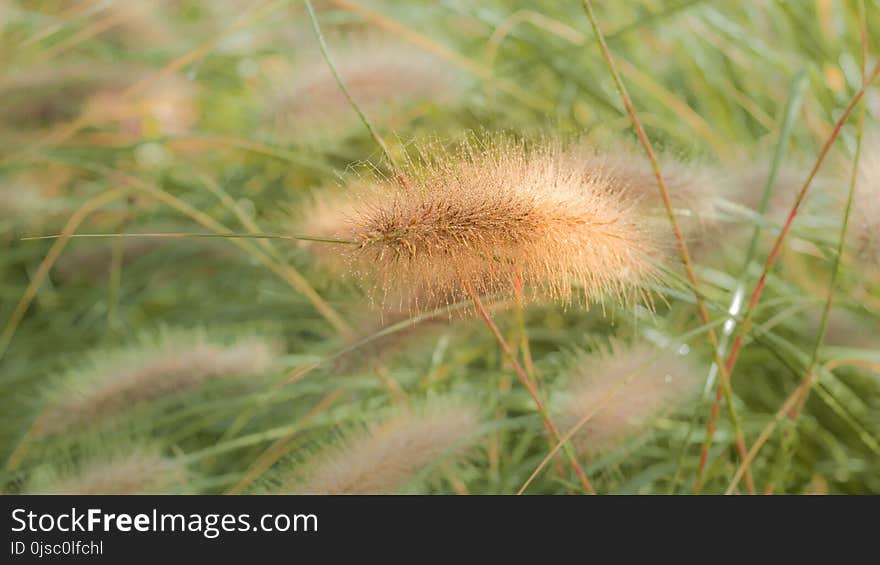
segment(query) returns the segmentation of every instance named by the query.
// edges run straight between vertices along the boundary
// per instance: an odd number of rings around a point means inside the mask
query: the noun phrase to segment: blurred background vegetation
[[[290,233],[318,195],[369,166],[389,171],[382,153],[329,76],[303,3],[297,0],[3,0],[0,4],[0,447],[3,492],[89,491],[219,493],[295,491],[327,461],[379,440],[378,424],[415,412],[430,423],[436,412],[466,405],[480,414],[444,436],[448,443],[399,464],[408,471],[372,490],[419,493],[516,493],[552,448],[533,405],[485,327],[473,316],[388,316],[332,261],[333,245],[250,238],[73,238],[21,240],[28,236],[81,233]],[[669,158],[712,170],[706,192],[717,198],[722,234],[695,258],[700,287],[719,332],[739,286],[751,291],[780,226],[838,118],[862,83],[862,23],[873,54],[880,34],[880,3],[845,0],[629,0],[597,3],[597,18],[650,139]],[[396,159],[425,138],[451,145],[472,135],[507,134],[634,144],[635,134],[594,39],[581,1],[314,1],[331,57]],[[760,492],[880,493],[880,269],[877,262],[844,254],[825,342],[816,350],[819,322],[833,268],[858,134],[856,116],[845,125],[770,274],[733,377],[733,399],[750,447],[807,374],[815,349],[818,381],[796,423],[781,422],[750,465]],[[693,489],[714,392],[705,386],[713,358],[682,270],[674,265],[662,284],[653,285],[654,307],[532,304],[523,313],[534,374],[551,409],[562,415],[571,382],[588,356],[624,339],[684,352],[700,391],[596,452],[580,454],[587,474],[600,493],[686,493]],[[701,491],[725,492],[740,463],[723,407]],[[561,461],[540,470],[527,493],[579,493],[580,486]],[[492,310],[505,336],[520,344],[516,309],[500,303]],[[865,136],[880,117],[880,92],[873,88],[863,98]],[[759,215],[761,193],[772,172],[776,180],[766,216]],[[762,226],[755,251],[749,254],[749,235]],[[770,160],[780,143],[787,146],[776,166]],[[398,433],[402,455],[411,440]],[[865,143],[865,160],[880,146]]]

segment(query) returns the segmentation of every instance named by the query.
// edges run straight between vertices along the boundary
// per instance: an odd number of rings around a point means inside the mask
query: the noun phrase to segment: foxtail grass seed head
[[[857,173],[856,186],[852,211],[850,238],[859,258],[875,267],[880,267],[880,132],[873,131],[865,135]]]
[[[346,435],[339,446],[327,448],[305,464],[306,472],[286,486],[286,490],[306,494],[392,494],[397,492],[423,470],[438,459],[462,453],[479,428],[479,414],[475,408],[456,404],[432,405],[420,411],[407,411],[360,432]]]
[[[702,374],[701,369],[676,351],[667,350],[659,351],[647,344],[624,344],[616,341],[610,349],[586,356],[580,362],[573,373],[564,410],[564,426],[570,427],[589,417],[574,437],[575,446],[583,453],[592,455],[607,450],[648,426],[652,421],[695,398],[699,393]]]
[[[717,201],[727,190],[720,173],[700,164],[688,163],[666,156],[661,158],[660,166],[678,224],[690,247],[712,247],[721,232]],[[608,183],[616,191],[638,203],[639,208],[656,227],[658,234],[666,233],[670,239],[672,234],[656,177],[650,162],[630,149],[619,145],[601,152],[586,146],[577,149],[587,179]]]
[[[376,123],[388,125],[399,124],[418,104],[451,102],[460,88],[454,74],[444,62],[420,50],[412,49],[409,45],[370,34],[356,34],[351,36],[328,38],[331,56],[353,99]],[[307,49],[308,54],[299,66],[288,70],[278,69],[274,96],[269,105],[275,129],[282,134],[337,135],[346,129],[360,126],[358,117],[320,53],[315,49]]]
[[[73,471],[63,472],[52,471],[36,474],[28,486],[28,493],[35,494],[92,495],[104,494],[122,495],[167,493],[185,484],[187,476],[186,468],[174,460],[161,456],[156,450],[140,449],[127,454],[86,461]]]
[[[192,389],[212,380],[238,376],[259,374],[270,369],[275,355],[273,345],[259,338],[243,339],[231,345],[213,343],[202,336],[194,338],[179,335],[166,337],[162,341],[150,347],[116,351],[102,356],[97,354],[90,365],[70,372],[53,388],[49,390],[47,402],[34,425],[34,431],[40,435],[49,435],[76,428],[83,428],[118,414],[135,405]]]
[[[404,307],[419,309],[468,299],[467,285],[480,294],[511,293],[517,278],[523,282],[528,298],[571,300],[576,285],[589,303],[608,297],[623,299],[635,297],[639,284],[656,276],[651,260],[663,252],[654,234],[644,226],[634,198],[622,193],[604,176],[584,177],[580,162],[553,143],[531,149],[516,142],[498,141],[487,147],[463,146],[457,154],[435,148],[423,152],[423,162],[405,167],[406,187],[394,179],[379,180],[353,194],[353,216],[336,235],[357,241],[348,249],[353,271],[387,298],[399,300]],[[351,208],[343,207],[344,214],[352,215]]]

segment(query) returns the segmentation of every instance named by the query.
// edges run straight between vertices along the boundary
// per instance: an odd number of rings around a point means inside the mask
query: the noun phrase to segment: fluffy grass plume
[[[205,335],[174,334],[161,337],[156,343],[135,348],[124,349],[93,357],[90,364],[70,372],[55,386],[49,390],[47,402],[34,425],[34,431],[42,436],[87,426],[110,417],[138,404],[195,388],[210,380],[264,372],[271,367],[274,356],[274,348],[269,342],[258,338],[242,339],[229,345],[211,341]]]
[[[339,72],[353,98],[373,118],[382,122],[402,117],[393,110],[404,111],[419,103],[452,101],[458,89],[454,75],[444,62],[420,50],[414,50],[406,44],[389,40],[373,34],[354,35],[330,39],[331,54]],[[279,132],[318,133],[337,133],[346,127],[359,125],[358,118],[322,57],[313,49],[304,49],[307,53],[300,66],[281,72],[270,104],[272,121]]]
[[[394,494],[421,471],[441,456],[459,453],[468,446],[468,440],[479,427],[479,412],[472,407],[455,404],[431,405],[421,411],[409,410],[360,432],[346,435],[339,446],[327,448],[305,464],[307,471],[286,485],[285,490],[305,494]]]
[[[876,267],[880,266],[880,132],[872,131],[865,139],[857,174],[855,199],[853,204],[851,229],[850,236],[860,258]]]
[[[588,303],[607,297],[630,298],[639,283],[656,275],[649,258],[662,254],[656,236],[644,227],[635,199],[615,188],[604,174],[586,178],[576,157],[552,143],[534,147],[502,139],[486,146],[463,145],[457,154],[433,147],[423,151],[422,163],[410,163],[405,172],[406,187],[389,178],[353,191],[356,205],[340,207],[341,227],[335,235],[357,241],[350,252],[354,271],[361,277],[374,282],[385,296],[413,309],[437,302],[456,302],[467,298],[466,284],[483,294],[510,292],[519,276],[531,297],[571,300],[573,284],[580,287]]]
[[[673,209],[683,233],[691,246],[706,246],[707,242],[715,240],[719,231],[717,201],[727,190],[721,174],[707,166],[684,162],[667,156],[662,159],[661,167],[670,196]],[[607,150],[601,151],[591,147],[581,147],[578,152],[585,176],[589,181],[608,183],[628,198],[637,202],[640,209],[655,223],[659,234],[668,232],[668,238],[672,237],[662,200],[658,191],[656,178],[649,162],[641,155],[620,143]]]
[[[643,429],[654,419],[694,399],[700,388],[703,371],[683,356],[672,350],[658,351],[650,345],[641,343],[629,344],[614,342],[609,349],[584,357],[575,368],[564,410],[566,425],[570,427],[590,416],[574,437],[574,442],[578,450],[589,455],[604,451]]]
[[[145,448],[130,450],[127,454],[88,460],[71,470],[58,471],[52,470],[39,473],[29,482],[27,490],[31,494],[52,494],[85,495],[110,494],[119,495],[167,493],[184,484],[187,476],[185,468],[176,461],[162,456],[157,450]]]

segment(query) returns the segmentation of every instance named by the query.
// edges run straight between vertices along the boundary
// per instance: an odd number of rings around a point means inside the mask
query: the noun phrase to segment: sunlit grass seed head
[[[269,341],[257,337],[243,338],[229,344],[212,340],[201,333],[168,332],[157,340],[131,348],[93,354],[89,362],[67,373],[48,390],[45,405],[34,424],[33,431],[38,435],[49,435],[87,427],[119,414],[130,408],[155,399],[194,389],[211,380],[260,374],[270,369],[276,354],[276,347]]]
[[[587,418],[574,437],[575,446],[584,454],[596,454],[615,446],[645,429],[657,418],[667,414],[698,396],[704,371],[685,356],[674,350],[658,350],[648,344],[613,342],[611,347],[583,357],[573,371],[564,408],[564,425],[569,428]]]
[[[27,491],[31,494],[80,494],[84,495],[103,494],[125,495],[140,494],[156,494],[167,493],[182,488],[188,477],[187,469],[179,462],[161,455],[158,450],[144,447],[129,450],[125,453],[106,455],[85,460],[78,465],[63,469],[46,469],[37,471],[28,483]]]
[[[498,141],[486,146],[465,145],[456,153],[433,147],[423,151],[421,163],[411,163],[404,172],[406,187],[393,179],[380,180],[355,196],[356,216],[345,233],[358,244],[349,248],[355,272],[407,308],[425,308],[425,303],[457,302],[468,298],[467,286],[482,294],[511,293],[518,278],[523,282],[528,298],[570,301],[577,286],[589,302],[635,296],[639,284],[654,277],[655,271],[650,259],[661,253],[656,237],[644,225],[633,200],[615,190],[604,178],[584,178],[578,162],[553,143],[532,148],[514,142]]]
[[[474,407],[453,403],[436,403],[420,409],[410,409],[361,431],[346,434],[339,445],[325,448],[303,464],[305,470],[285,485],[285,490],[305,494],[392,494],[399,491],[430,465],[440,459],[460,455],[470,444],[480,425],[478,412]]]

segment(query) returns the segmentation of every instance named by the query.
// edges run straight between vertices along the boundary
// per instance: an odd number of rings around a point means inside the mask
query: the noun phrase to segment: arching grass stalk
[[[693,289],[696,303],[702,324],[709,325],[710,319],[707,308],[698,290],[699,283],[695,274],[687,245],[677,221],[668,190],[651,143],[636,113],[630,97],[617,69],[594,13],[591,0],[581,0],[599,44],[600,50],[640,141],[649,159],[657,181],[660,194],[678,246],[678,250],[689,281]],[[725,397],[729,416],[735,437],[736,449],[743,460],[746,455],[745,441],[733,401],[733,396],[730,388],[729,375],[721,359],[717,334],[711,326],[707,326],[707,335],[714,354],[714,361],[718,368],[720,386]],[[746,467],[746,476],[750,494],[755,492],[750,470]],[[695,484],[694,492],[699,492],[701,484],[699,477]],[[705,467],[704,456],[701,454],[701,467]]]

